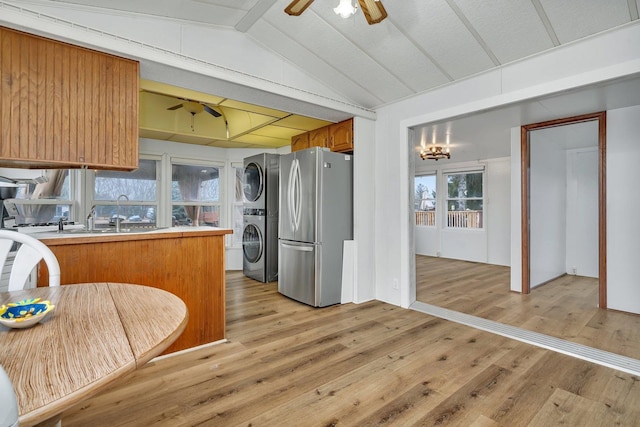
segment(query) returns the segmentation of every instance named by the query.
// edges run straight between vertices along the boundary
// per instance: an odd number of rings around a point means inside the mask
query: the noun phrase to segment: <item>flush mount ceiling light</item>
[[[380,0],[357,0],[363,12],[368,23],[372,25],[380,22],[387,17],[387,13]],[[300,16],[314,0],[293,0],[285,9],[286,13],[293,16]],[[333,10],[339,15],[344,18],[348,18],[355,13],[356,8],[351,2],[351,0],[340,0],[339,5]]]

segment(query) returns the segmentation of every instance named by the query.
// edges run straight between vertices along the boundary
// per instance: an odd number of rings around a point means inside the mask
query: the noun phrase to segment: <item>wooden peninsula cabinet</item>
[[[139,62],[6,28],[0,26],[0,166],[40,168],[73,168],[84,167],[104,169],[131,170],[138,168]]]
[[[293,136],[291,140],[291,152],[313,147],[326,147],[335,152],[353,153],[353,119],[349,119],[344,121],[326,126],[321,128]]]
[[[225,291],[224,236],[233,230],[202,227],[192,229],[180,227],[150,232],[130,233],[62,234],[52,233],[33,234],[54,252],[61,266],[61,285],[92,282],[113,282],[145,285],[171,292],[183,300],[187,306],[189,319],[184,332],[164,353],[169,353],[225,339]],[[38,286],[47,286],[49,276],[45,264],[41,263],[38,276]]]

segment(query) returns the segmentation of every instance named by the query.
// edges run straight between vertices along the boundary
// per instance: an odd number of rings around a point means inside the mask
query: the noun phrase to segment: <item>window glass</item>
[[[436,177],[435,173],[430,175],[415,176],[415,193],[414,200],[415,220],[417,226],[435,226],[436,204]]]
[[[71,198],[72,191],[71,184],[70,171],[66,169],[44,170],[40,178],[19,184],[14,198],[16,199],[14,215],[16,224],[43,224],[57,222],[61,217],[71,221],[73,204]]]
[[[100,170],[95,172],[94,191],[94,203],[95,208],[94,227],[98,228],[115,226],[115,221],[119,214],[123,227],[148,226],[155,225],[158,206],[157,189],[157,172],[159,161],[151,159],[140,159],[138,169],[130,172],[122,171],[108,171]]]
[[[483,228],[483,172],[473,172],[469,173],[446,174],[447,188],[447,227],[454,228]]]
[[[172,205],[172,226],[220,226],[221,220],[220,216],[221,210],[220,175],[222,168],[215,166],[209,166],[173,163],[172,168],[171,195]]]
[[[95,189],[94,200],[115,200],[121,195],[126,195],[130,201],[157,201],[157,168],[155,160],[141,159],[137,170],[129,172],[121,171],[104,171],[100,170],[95,172]]]

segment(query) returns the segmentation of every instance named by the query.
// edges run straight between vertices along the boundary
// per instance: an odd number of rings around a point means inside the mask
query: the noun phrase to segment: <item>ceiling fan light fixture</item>
[[[285,8],[285,12],[289,15],[294,16],[299,16],[314,0],[294,0]]]
[[[340,0],[339,5],[332,10],[343,19],[347,19],[355,14],[357,7],[353,6],[351,0]]]
[[[387,13],[381,1],[377,0],[358,0],[358,1],[368,23],[371,25],[378,23],[385,19],[387,17]]]

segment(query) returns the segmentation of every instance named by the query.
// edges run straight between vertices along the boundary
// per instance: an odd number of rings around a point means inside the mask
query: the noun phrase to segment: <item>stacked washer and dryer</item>
[[[262,282],[271,282],[277,280],[278,272],[278,217],[279,199],[278,195],[279,163],[280,155],[265,153],[244,158],[243,190],[244,194],[243,217],[243,235],[242,239],[243,251],[243,275]]]

